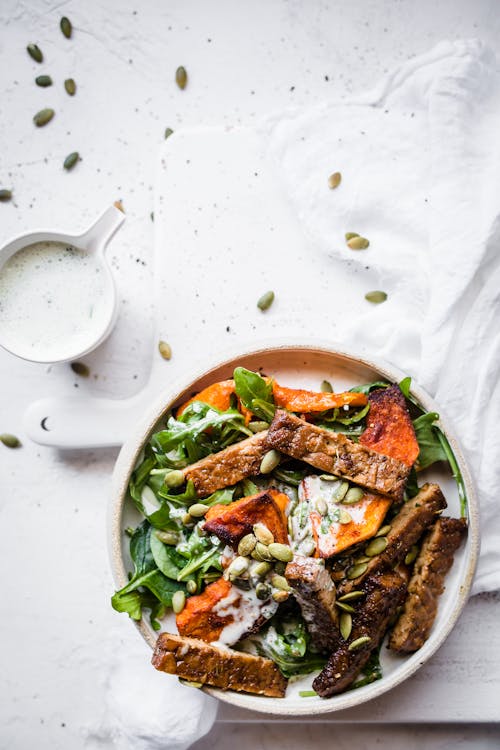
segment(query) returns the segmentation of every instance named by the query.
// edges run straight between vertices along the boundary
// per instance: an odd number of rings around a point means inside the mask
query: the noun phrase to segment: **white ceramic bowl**
[[[360,358],[352,353],[332,349],[326,344],[305,345],[288,343],[283,345],[247,350],[217,363],[198,376],[187,376],[185,381],[167,390],[136,429],[120,452],[115,468],[110,506],[108,534],[112,568],[117,588],[124,586],[127,581],[127,571],[131,569],[127,538],[124,533],[125,526],[136,525],[140,518],[127,494],[128,482],[143,445],[158,427],[158,423],[171,408],[213,382],[231,377],[235,367],[241,365],[253,370],[263,369],[266,374],[275,376],[280,384],[317,389],[323,379],[331,380],[336,391],[358,384],[383,379],[398,382],[406,375],[394,367]],[[209,693],[226,702],[243,708],[279,715],[293,716],[328,713],[358,705],[381,695],[406,679],[431,657],[450,633],[468,597],[476,564],[479,545],[479,531],[477,499],[472,479],[458,442],[444,419],[439,422],[452,445],[466,485],[468,500],[468,533],[465,543],[456,554],[453,567],[446,579],[446,590],[440,598],[438,614],[429,638],[419,651],[407,657],[396,656],[383,646],[381,653],[384,677],[370,685],[326,699],[315,697],[304,698],[299,696],[299,690],[309,689],[314,675],[307,675],[290,684],[285,699],[271,698],[209,688],[203,688]],[[447,471],[428,470],[425,477],[439,482],[448,501],[447,513],[458,518],[460,511],[456,485]],[[412,393],[427,411],[439,411],[439,407],[418,385],[412,385]],[[157,636],[146,617],[136,625],[145,640],[153,649]],[[175,619],[165,618],[163,629],[175,632]]]

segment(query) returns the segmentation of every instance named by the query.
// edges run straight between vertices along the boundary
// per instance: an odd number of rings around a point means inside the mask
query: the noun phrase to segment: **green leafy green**
[[[380,645],[378,648],[374,649],[362,671],[364,676],[354,682],[347,690],[354,690],[374,682],[382,678],[383,674],[380,662]]]
[[[270,625],[251,641],[255,646],[260,655],[268,657],[274,661],[284,676],[288,678],[295,675],[306,674],[322,668],[326,662],[326,658],[310,651],[309,646],[310,638],[303,620],[297,616],[283,619],[273,618]]]
[[[447,457],[439,438],[438,429],[434,424],[439,418],[439,415],[434,412],[428,412],[417,418],[413,423],[420,450],[417,460],[417,465],[418,469],[422,470],[439,461],[446,461]]]
[[[234,371],[235,391],[244,406],[260,418],[268,421],[274,417],[275,408],[272,393],[272,381],[267,381],[259,374],[246,369],[242,367],[237,367]]]
[[[167,577],[176,581],[184,562],[184,558],[176,552],[175,547],[164,544],[153,531],[150,536],[150,542],[151,552],[156,565],[163,574]]]
[[[367,395],[373,390],[377,388],[385,388],[389,386],[389,383],[385,381],[377,381],[366,384],[364,384],[350,388],[350,392],[362,393]]]

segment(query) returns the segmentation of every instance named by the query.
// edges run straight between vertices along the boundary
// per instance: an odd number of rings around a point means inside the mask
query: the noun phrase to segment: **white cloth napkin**
[[[500,76],[496,58],[479,41],[443,42],[427,54],[415,58],[390,75],[374,92],[357,100],[323,106],[314,111],[277,120],[272,129],[271,151],[284,172],[287,191],[309,239],[338,263],[350,262],[364,271],[369,266],[373,288],[388,293],[388,301],[355,317],[342,310],[336,335],[351,346],[358,345],[407,371],[430,393],[451,420],[469,458],[480,495],[482,547],[473,593],[500,588],[500,530],[497,493],[500,486],[500,106]],[[370,239],[369,250],[354,252],[347,248],[342,234],[352,230]],[[325,191],[325,169],[342,171],[342,184],[334,191]]]

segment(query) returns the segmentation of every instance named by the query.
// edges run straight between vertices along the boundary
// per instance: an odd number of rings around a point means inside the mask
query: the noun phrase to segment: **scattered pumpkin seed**
[[[87,377],[90,375],[90,371],[89,367],[85,364],[81,362],[71,362],[70,366],[74,373],[82,377]]]
[[[361,636],[353,641],[349,644],[348,649],[350,651],[354,651],[371,642],[371,638],[368,636]]]
[[[318,695],[316,691],[312,690],[303,690],[299,691],[299,696],[302,697],[313,697]]]
[[[156,530],[154,533],[157,538],[165,544],[171,546],[175,546],[179,541],[179,536],[176,532],[168,531]]]
[[[194,523],[194,519],[192,517],[189,513],[187,513],[183,515],[182,520],[182,524],[185,526],[189,526],[193,524]]]
[[[355,613],[356,610],[350,605],[343,602],[337,601],[335,603],[338,608],[345,612],[350,613]]]
[[[280,575],[284,575],[285,574],[286,566],[286,562],[279,561],[274,563],[274,572]]]
[[[279,543],[271,543],[267,548],[272,557],[280,561],[285,562],[290,562],[293,558],[293,552],[291,548],[287,545]]]
[[[186,584],[186,588],[189,594],[195,594],[197,591],[197,584],[195,580],[193,579],[189,579]]]
[[[328,506],[326,500],[322,497],[320,497],[316,500],[315,504],[315,508],[318,513],[322,516],[326,516],[328,512]]]
[[[276,449],[270,449],[264,456],[261,462],[260,467],[260,474],[268,474],[272,472],[279,464],[281,459],[281,455]]]
[[[53,83],[52,78],[48,75],[41,75],[35,78],[35,84],[41,87],[48,87],[52,85]]]
[[[26,49],[31,58],[37,62],[37,63],[41,63],[43,60],[43,54],[38,45],[34,44],[29,44]]]
[[[374,304],[379,304],[387,300],[387,294],[382,291],[371,291],[365,294],[365,299],[370,302]]]
[[[375,537],[384,536],[386,536],[392,528],[390,524],[389,524],[382,526],[375,535]]]
[[[249,559],[243,556],[238,556],[232,561],[226,570],[225,573],[228,579],[231,581],[238,577],[247,570],[249,565]]]
[[[342,502],[345,504],[353,504],[359,502],[363,497],[365,493],[362,489],[355,487],[348,489],[345,495]]]
[[[339,629],[342,636],[346,641],[349,637],[352,629],[352,619],[351,614],[347,613],[348,612],[343,612],[340,616],[339,625]]]
[[[387,537],[376,537],[371,540],[365,549],[365,554],[369,557],[373,557],[382,553],[386,549],[387,545]]]
[[[268,573],[271,570],[272,566],[269,562],[262,561],[252,566],[250,573],[254,576],[258,577],[262,577]]]
[[[273,557],[269,550],[268,546],[265,545],[260,542],[257,542],[255,547],[251,554],[253,558],[259,561],[264,561],[271,562],[273,559]]]
[[[34,122],[37,127],[43,127],[51,121],[54,116],[55,112],[52,108],[45,108],[36,113],[33,119]]]
[[[12,198],[12,191],[8,189],[0,189],[0,202],[7,202],[11,200]]]
[[[356,600],[364,596],[365,594],[366,593],[360,590],[354,590],[342,596],[338,599],[338,602],[343,602],[347,601]]]
[[[192,517],[196,518],[200,518],[206,515],[210,507],[201,503],[196,503],[189,507],[189,513]]]
[[[361,555],[357,557],[354,559],[355,564],[358,564],[370,562],[371,558],[365,555]]]
[[[419,549],[417,545],[413,545],[410,550],[405,557],[404,561],[406,565],[409,565],[413,563],[418,555]]]
[[[63,34],[67,39],[71,38],[72,32],[72,25],[70,21],[67,17],[62,17],[60,21],[60,28]]]
[[[334,481],[338,481],[338,477],[335,476],[330,474],[322,474],[318,476],[320,477],[319,478],[325,481],[329,481],[333,482]]]
[[[154,221],[154,212],[151,212],[150,214],[150,218],[153,223]]]
[[[349,490],[349,483],[346,481],[342,481],[338,488],[336,489],[335,494],[334,501],[337,503],[344,502],[347,494]]]
[[[186,600],[185,594],[183,590],[178,590],[173,594],[172,599],[172,608],[175,614],[179,614],[184,608]]]
[[[247,534],[241,539],[238,545],[238,554],[242,556],[248,556],[252,552],[256,545],[257,541],[256,537],[252,534]]]
[[[274,536],[270,530],[263,523],[259,522],[253,526],[253,532],[257,540],[266,546],[274,542]]]
[[[64,87],[69,96],[74,96],[76,92],[76,84],[74,80],[75,79],[69,78],[71,79],[66,79],[64,82]]]
[[[289,598],[289,592],[281,590],[280,590],[272,592],[272,596],[273,600],[279,603],[281,603],[285,601]]]
[[[358,235],[359,236],[351,237],[348,241],[347,239],[347,244],[350,249],[355,250],[362,250],[368,248],[370,243],[367,239]]]
[[[286,578],[283,576],[277,574],[273,574],[271,578],[271,583],[273,587],[285,591],[291,591],[291,589]]]
[[[171,359],[172,355],[172,351],[171,347],[168,343],[164,341],[160,341],[158,345],[158,349],[160,354],[163,359],[167,360],[167,361]]]
[[[341,182],[342,176],[340,172],[336,172],[332,174],[331,174],[328,179],[328,185],[330,189],[335,189],[339,186]]]
[[[263,601],[269,599],[272,593],[271,587],[265,583],[259,582],[255,588],[255,592],[258,599]]]
[[[250,422],[248,426],[250,430],[254,433],[256,433],[261,432],[269,428],[269,423],[264,421],[253,421],[255,422]]]
[[[21,443],[19,439],[14,435],[6,433],[2,433],[4,434],[0,434],[0,442],[7,447],[13,449],[20,447]]]
[[[320,387],[321,392],[326,393],[333,393],[333,388],[330,382],[326,380],[323,380]]]
[[[316,545],[312,539],[308,539],[303,542],[300,548],[300,553],[307,557],[308,557],[313,555],[316,549]]]
[[[167,127],[164,134],[164,138],[167,139],[174,133],[173,129],[172,129],[169,127]]]
[[[203,687],[203,683],[199,682],[191,681],[186,680],[182,678],[178,678],[179,683],[187,687],[195,688],[199,688]]]
[[[359,235],[358,233],[352,232],[347,232],[345,235],[346,242],[355,237],[358,237]]]
[[[178,86],[181,90],[185,89],[188,79],[187,72],[184,66],[179,66],[176,71],[175,75],[175,79]]]
[[[68,155],[64,161],[63,165],[64,169],[69,170],[73,169],[73,168],[80,159],[79,153],[77,152],[73,152]]]
[[[342,525],[344,525],[348,524],[352,522],[352,517],[350,513],[343,509],[340,509],[339,514],[338,522]]]
[[[367,563],[358,563],[348,568],[347,573],[347,577],[350,581],[362,575],[367,569]]]
[[[176,488],[182,486],[185,481],[184,473],[180,470],[172,470],[166,474],[164,480],[164,484],[169,488]]]
[[[126,213],[125,212],[122,200],[118,200],[113,203],[114,207],[121,211],[122,213]]]
[[[263,312],[269,309],[273,303],[275,297],[275,293],[270,290],[265,293],[261,296],[257,302],[257,307]]]

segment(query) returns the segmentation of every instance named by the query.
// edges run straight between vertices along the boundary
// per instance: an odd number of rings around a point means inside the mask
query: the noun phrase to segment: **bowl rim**
[[[122,552],[122,514],[127,495],[128,482],[142,448],[161,418],[185,393],[193,390],[193,384],[222,367],[234,366],[236,360],[248,357],[288,351],[320,354],[346,360],[351,363],[372,369],[390,381],[399,382],[407,375],[398,368],[361,350],[356,351],[329,341],[309,337],[307,345],[301,339],[272,339],[252,345],[233,347],[211,361],[202,369],[190,371],[177,379],[154,400],[151,407],[122,447],[115,464],[108,507],[107,522],[108,553],[115,585],[120,588],[126,584],[127,578]],[[326,714],[357,706],[380,696],[395,687],[416,672],[438,649],[448,637],[468,599],[479,555],[479,513],[477,493],[464,453],[447,417],[427,392],[412,380],[411,392],[427,411],[438,411],[440,417],[438,422],[449,440],[463,476],[467,494],[468,535],[467,540],[467,564],[458,588],[458,594],[445,624],[414,654],[409,656],[404,664],[392,674],[358,690],[339,694],[332,699],[313,698],[314,703],[304,700],[304,707],[288,706],[285,700],[223,690],[207,686],[200,688],[205,692],[229,704],[256,712],[290,717]],[[143,618],[134,624],[150,647],[154,648],[156,638]]]

